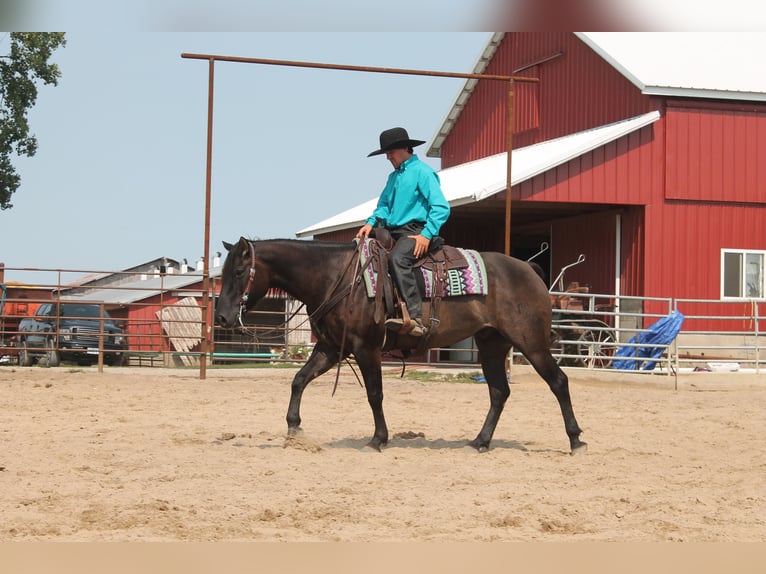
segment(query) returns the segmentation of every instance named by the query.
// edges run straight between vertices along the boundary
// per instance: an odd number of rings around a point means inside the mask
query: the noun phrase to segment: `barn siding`
[[[713,104],[692,106],[687,103],[668,104],[666,117],[668,166],[667,173],[666,198],[673,199],[707,201],[727,201],[747,203],[766,203],[766,106],[751,106]]]
[[[514,187],[513,200],[527,201],[614,204],[642,204],[650,202],[653,197],[651,183],[653,171],[662,167],[662,158],[653,153],[652,144],[655,139],[655,130],[662,129],[655,123],[582,155],[541,175],[526,181]]]
[[[516,83],[514,102],[514,149],[628,118],[651,110],[650,98],[641,94],[628,80],[571,33],[563,32],[525,33],[507,33],[484,73],[507,75],[531,63],[559,54],[563,54],[526,70],[521,74],[539,77],[539,85]],[[480,81],[441,149],[442,167],[448,167],[505,151],[507,147],[507,83],[494,81]],[[531,119],[536,114],[540,127],[529,130]],[[536,93],[540,101],[533,102]]]

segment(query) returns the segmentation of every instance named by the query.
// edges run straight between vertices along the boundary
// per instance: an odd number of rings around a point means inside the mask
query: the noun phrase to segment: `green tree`
[[[21,180],[11,161],[12,154],[33,157],[37,150],[37,139],[30,132],[27,113],[34,105],[38,96],[37,82],[41,81],[45,84],[57,85],[61,74],[57,65],[48,61],[57,47],[66,45],[65,33],[10,33],[10,55],[0,57],[0,209],[4,210],[12,207],[10,200],[12,195],[19,187]]]

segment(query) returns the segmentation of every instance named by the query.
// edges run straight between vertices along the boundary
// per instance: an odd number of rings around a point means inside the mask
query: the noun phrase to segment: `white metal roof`
[[[574,33],[583,41],[646,94],[701,98],[732,99],[752,101],[766,101],[766,74],[757,71],[764,68],[763,58],[766,53],[766,32],[600,32],[596,33]]]
[[[658,111],[654,111],[640,116],[525,147],[513,150],[511,182],[515,185],[652,123],[661,117]],[[507,179],[507,152],[498,154],[438,171],[442,189],[451,207],[483,200],[506,189]],[[373,212],[377,203],[377,197],[297,232],[298,238],[360,226]]]

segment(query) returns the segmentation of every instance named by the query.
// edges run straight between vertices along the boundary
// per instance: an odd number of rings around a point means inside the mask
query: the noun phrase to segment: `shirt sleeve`
[[[423,174],[420,179],[419,187],[426,201],[427,209],[426,223],[421,234],[430,240],[439,233],[440,229],[447,220],[450,214],[450,207],[449,203],[446,199],[440,186],[440,181],[437,173],[430,171]]]

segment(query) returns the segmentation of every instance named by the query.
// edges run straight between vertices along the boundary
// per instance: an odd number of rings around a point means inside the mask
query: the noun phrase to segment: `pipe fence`
[[[24,268],[20,271],[53,274],[57,279],[44,283],[3,282],[0,304],[0,364],[53,366],[64,362],[105,366],[166,366],[198,368],[207,324],[201,303],[203,275],[196,270],[179,272],[57,270]],[[551,293],[553,312],[551,350],[558,363],[568,368],[615,369],[615,365],[635,364],[630,370],[669,373],[698,370],[760,372],[766,365],[766,301],[748,300],[732,301],[602,295],[578,288]],[[302,364],[313,350],[313,338],[305,309],[295,300],[283,293],[271,292],[243,317],[243,327],[232,329],[213,328],[205,360],[214,366]],[[472,337],[448,347],[431,349],[407,361],[412,364],[479,368],[480,356]],[[678,336],[664,343],[643,343],[640,335],[650,333],[652,325],[676,311],[685,316]],[[63,308],[74,304],[92,307],[86,316],[69,313],[67,318],[82,324],[62,327]],[[218,277],[212,277],[210,298],[213,302],[209,319],[213,317]],[[517,349],[513,349],[508,360],[514,363],[526,362]],[[384,362],[400,364],[401,359],[396,353],[384,356]],[[48,317],[34,317],[41,307],[48,310]],[[5,278],[15,270],[5,267]]]

